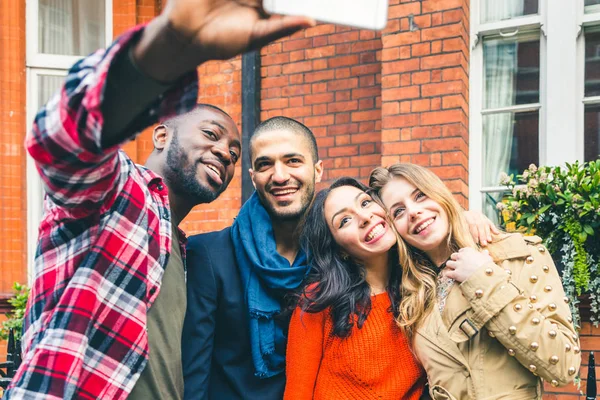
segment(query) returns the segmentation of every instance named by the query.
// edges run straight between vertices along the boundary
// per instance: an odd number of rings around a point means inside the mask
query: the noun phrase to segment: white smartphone
[[[322,22],[332,23],[346,25],[375,30],[379,30],[384,29],[387,23],[388,5],[388,0],[263,0],[263,6],[266,11],[271,14],[296,15],[309,17]]]

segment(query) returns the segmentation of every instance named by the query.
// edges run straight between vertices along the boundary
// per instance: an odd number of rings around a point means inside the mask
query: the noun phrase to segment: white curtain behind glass
[[[85,56],[99,48],[105,47],[105,0],[39,0],[39,27],[38,34],[39,52],[47,54]]]
[[[492,109],[514,105],[515,101],[515,75],[517,64],[517,43],[511,42],[494,41],[486,43],[484,52],[485,62],[485,109]],[[498,186],[499,173],[508,171],[511,154],[513,135],[513,114],[508,111],[496,114],[485,115],[483,119],[484,167],[483,174],[484,178],[483,182],[484,186]]]
[[[524,0],[484,0],[482,3],[482,22],[498,21],[512,18],[518,16],[522,16],[524,11]]]

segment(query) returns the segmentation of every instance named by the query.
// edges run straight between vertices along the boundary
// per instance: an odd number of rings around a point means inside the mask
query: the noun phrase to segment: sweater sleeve
[[[286,384],[284,400],[297,400],[312,399],[323,354],[325,334],[325,325],[327,314],[325,311],[318,313],[310,313],[304,312],[298,307],[292,315],[289,331],[287,348],[286,363]]]

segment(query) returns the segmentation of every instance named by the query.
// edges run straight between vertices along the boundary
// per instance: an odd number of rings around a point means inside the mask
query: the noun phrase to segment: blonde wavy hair
[[[396,179],[403,178],[418,189],[425,195],[439,204],[447,214],[450,227],[450,231],[447,239],[448,247],[453,253],[464,247],[478,248],[469,231],[468,226],[464,218],[464,211],[445,184],[432,172],[425,168],[417,165],[406,163],[399,163],[386,168],[380,166],[371,172],[369,180],[373,198],[383,206],[380,195],[386,184]],[[398,324],[409,338],[414,338],[416,331],[432,310],[436,301],[437,269],[428,258],[425,253],[414,247],[407,244],[399,235],[394,226],[398,244],[399,263],[402,269],[401,298],[399,309],[399,315],[396,320]],[[394,227],[393,220],[388,212],[388,217]]]

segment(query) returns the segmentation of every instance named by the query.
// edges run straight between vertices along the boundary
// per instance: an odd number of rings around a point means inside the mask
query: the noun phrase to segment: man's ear
[[[322,160],[320,160],[315,164],[314,169],[315,167],[315,182],[317,183],[321,182],[322,177],[323,173],[323,164]]]
[[[154,148],[160,151],[164,150],[166,147],[168,137],[169,135],[167,126],[161,124],[155,127],[153,133],[153,142]]]
[[[252,182],[253,185],[256,190],[256,185],[254,181],[254,172],[252,168],[251,167],[248,171],[250,175]]]

